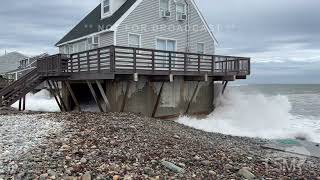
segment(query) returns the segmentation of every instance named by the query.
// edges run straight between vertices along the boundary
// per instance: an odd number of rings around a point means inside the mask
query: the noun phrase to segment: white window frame
[[[184,12],[182,13],[181,14],[185,14],[186,16],[187,12],[187,5],[185,3],[181,2],[177,2],[176,5],[176,20],[180,20],[177,18],[179,17],[180,13],[180,11],[178,14],[178,6],[181,5],[185,7],[183,8],[184,10]]]
[[[158,42],[157,44],[158,40],[162,40],[166,41],[166,50],[167,48],[168,41],[175,41],[175,50],[173,51],[177,51],[177,41],[178,43],[177,39],[168,38],[160,37],[156,37],[156,42],[155,40],[156,45],[156,49],[159,50],[158,47]]]
[[[100,36],[98,35],[91,35],[93,36],[89,36],[86,40],[86,44],[88,44],[86,46],[86,50],[90,50],[95,48],[92,46],[96,45],[98,49],[99,46],[100,48]],[[94,38],[98,37],[96,38],[98,38],[98,42],[96,43],[94,43]],[[92,41],[92,43],[89,43],[89,39],[93,40]]]
[[[201,42],[198,42],[196,48],[197,54],[205,54],[206,53],[206,49],[205,51],[206,47],[205,43]],[[198,49],[200,44],[203,45],[203,53],[199,53],[199,49]]]
[[[162,10],[161,6],[161,1],[163,0],[159,0],[159,16],[162,17],[163,8]],[[171,0],[167,0],[168,2],[168,7],[167,11],[171,12]]]
[[[128,33],[128,47],[133,47],[131,46],[130,45],[130,37],[131,35],[136,36],[140,37],[139,38],[139,46],[138,44],[139,47],[137,48],[141,48],[142,46],[142,35],[141,34],[133,33]]]
[[[173,51],[177,51],[177,47],[178,41],[175,39],[160,37],[156,37],[156,42],[155,40],[156,46],[156,50],[160,50],[161,51],[158,47],[158,40],[166,41],[166,50],[163,51],[171,51],[173,50],[168,50],[168,41],[173,41],[175,42],[175,46]],[[174,64],[173,62],[172,67],[175,67],[175,63]],[[168,68],[165,66],[163,66],[163,68]],[[174,56],[175,56],[175,54],[170,54]],[[173,56],[173,58],[174,62],[175,60]]]
[[[108,4],[109,8],[109,11],[108,12],[104,12],[104,8],[106,7],[105,2],[105,0],[102,0],[101,5],[101,17],[102,19],[108,17],[112,14],[111,9],[112,4],[112,0],[109,0],[109,6]]]

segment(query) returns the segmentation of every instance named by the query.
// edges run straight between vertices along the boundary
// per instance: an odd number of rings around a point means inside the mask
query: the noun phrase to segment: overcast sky
[[[274,70],[266,72],[262,70],[268,67],[273,68],[278,65],[282,67],[281,72],[287,72],[288,78],[290,74],[300,73],[304,74],[311,71],[320,77],[320,67],[311,64],[320,65],[320,44],[320,0],[197,0],[199,6],[211,27],[219,42],[216,54],[236,55],[252,57],[252,60],[257,63],[255,74],[262,75],[274,74]],[[53,1],[35,0],[25,0],[15,1],[3,0],[0,10],[0,55],[3,54],[5,49],[9,51],[18,51],[28,55],[38,54],[44,52],[54,53],[58,51],[53,45],[74,26],[99,3],[99,0],[57,0]],[[286,69],[288,64],[293,66],[289,69]],[[261,63],[263,64],[261,71]]]

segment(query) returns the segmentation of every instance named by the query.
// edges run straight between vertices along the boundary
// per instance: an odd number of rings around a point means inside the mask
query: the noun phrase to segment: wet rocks
[[[176,123],[172,121],[166,121],[144,117],[130,113],[54,113],[41,115],[20,115],[18,123],[24,118],[23,127],[29,131],[24,131],[29,138],[19,139],[21,128],[17,131],[7,131],[13,121],[2,120],[0,128],[0,145],[5,145],[3,151],[0,151],[0,179],[8,179],[13,176],[19,179],[64,179],[68,180],[107,179],[123,179],[127,180],[140,179],[229,179],[250,178],[254,176],[260,179],[276,179],[296,176],[298,172],[285,172],[281,170],[275,160],[269,157],[270,152],[259,147],[264,140],[228,136],[220,134],[203,132]],[[310,159],[301,167],[302,177],[309,179],[314,179],[320,174],[319,161]],[[22,153],[12,150],[21,147],[21,143],[29,146]],[[45,133],[36,133],[28,127],[39,130],[46,129]],[[17,157],[13,152],[18,152]],[[252,167],[250,169],[241,167]]]
[[[244,167],[246,168],[241,168],[238,173],[239,175],[246,179],[251,180],[255,179],[257,177],[252,173],[250,172],[250,168],[248,168]]]

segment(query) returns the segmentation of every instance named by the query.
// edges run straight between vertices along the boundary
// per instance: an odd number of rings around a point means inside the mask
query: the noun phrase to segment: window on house
[[[169,11],[169,0],[160,0],[160,10],[161,12],[165,12]]]
[[[141,36],[137,34],[129,34],[129,47],[133,47],[137,48],[141,47]]]
[[[99,36],[91,36],[87,38],[87,49],[94,49],[99,47],[99,39],[100,41]]]
[[[203,43],[197,43],[197,53],[200,54],[204,54],[205,52],[205,44]]]
[[[74,53],[73,49],[73,45],[69,44],[68,46],[69,50],[69,54],[70,54]]]
[[[110,0],[104,0],[103,3],[103,12],[106,13],[110,12]]]
[[[158,50],[172,51],[176,51],[176,42],[175,40],[161,39],[157,39],[157,43],[156,46]],[[158,62],[160,64],[156,66],[163,67],[169,67],[169,53],[164,52],[160,52],[156,54],[160,56],[159,57],[158,59],[162,59]],[[175,67],[175,58],[173,58],[177,55],[175,53],[171,53],[171,57],[172,63],[171,61],[172,67]]]
[[[176,5],[176,9],[177,17],[181,17],[181,16],[186,14],[186,5],[183,3],[177,3]]]

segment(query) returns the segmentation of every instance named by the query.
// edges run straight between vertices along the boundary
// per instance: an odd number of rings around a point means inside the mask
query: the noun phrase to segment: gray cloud
[[[99,0],[89,1],[63,0],[50,1],[36,0],[24,0],[20,1],[3,1],[1,6],[6,8],[0,8],[0,47],[1,53],[6,49],[9,51],[18,51],[28,55],[32,55],[44,52],[54,53],[58,50],[54,46],[54,44],[77,23],[98,4]]]

